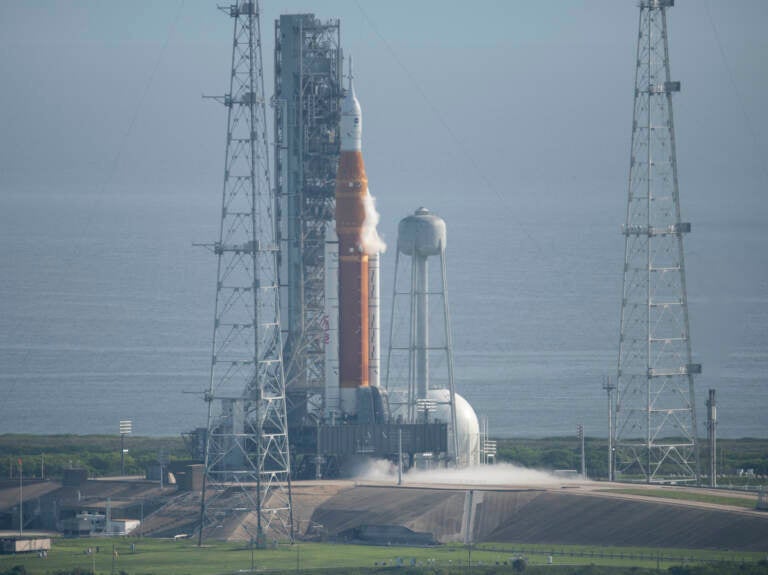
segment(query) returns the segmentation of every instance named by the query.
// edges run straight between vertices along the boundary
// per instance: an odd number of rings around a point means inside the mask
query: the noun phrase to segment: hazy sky
[[[280,13],[313,12],[321,18],[341,17],[343,49],[354,55],[357,92],[363,107],[365,160],[372,192],[378,197],[384,236],[394,240],[396,221],[420,202],[448,217],[458,213],[477,223],[490,211],[516,225],[533,220],[545,225],[559,214],[581,219],[596,232],[614,234],[622,223],[626,196],[638,8],[635,0],[538,1],[482,0],[475,2],[329,0],[323,2],[266,0],[262,20],[267,94],[271,94],[274,21]],[[59,193],[92,192],[107,206],[111,193],[165,195],[180,191],[216,205],[222,179],[225,115],[221,106],[200,96],[222,94],[227,90],[232,36],[231,19],[210,1],[54,1],[0,2],[0,193],[56,189]],[[721,2],[680,0],[669,13],[672,76],[682,82],[682,92],[674,97],[683,216],[697,230],[741,225],[744,217],[767,219],[768,91],[768,4],[763,0]],[[768,255],[748,252],[745,271],[768,293]],[[539,245],[529,236],[530,245],[547,257],[565,246]],[[695,234],[690,245],[692,265],[696,266]],[[503,241],[503,230],[493,230],[494,242]],[[701,262],[712,268],[715,282],[717,262]],[[212,240],[202,235],[188,240]]]
[[[312,11],[322,18],[341,17],[344,49],[355,56],[358,93],[365,111],[367,164],[373,189],[439,188],[438,193],[460,194],[468,188],[490,201],[515,189],[572,197],[604,187],[622,187],[627,169],[637,11],[635,0],[514,2],[502,1],[455,2],[279,1],[264,1],[262,22],[268,93],[271,89],[273,21],[281,13]],[[211,1],[43,1],[0,3],[0,70],[4,88],[0,93],[0,186],[18,188],[58,185],[100,190],[112,186],[191,186],[195,193],[220,185],[224,127],[222,111],[200,94],[221,95],[227,85],[231,22]],[[766,181],[765,154],[768,37],[764,29],[768,6],[763,0],[723,2],[681,0],[669,13],[672,72],[684,85],[675,107],[684,198],[693,190],[710,188],[713,202],[743,192],[761,208]],[[622,193],[611,194],[621,204]]]
[[[463,302],[478,317],[499,318],[498,307],[506,310],[505,329],[514,330],[518,302],[483,300],[481,283],[494,275],[471,274],[474,250],[493,250],[500,278],[521,280],[515,285],[542,316],[543,339],[556,349],[559,317],[545,316],[553,301],[578,311],[574,321],[598,332],[598,349],[610,349],[617,339],[623,240],[619,233],[626,204],[638,11],[637,0],[477,0],[471,3],[430,0],[327,0],[322,2],[265,0],[261,17],[267,94],[272,92],[274,21],[281,13],[313,12],[322,19],[340,18],[344,51],[354,55],[356,88],[364,113],[364,155],[372,193],[377,196],[383,236],[393,243],[398,219],[422,203],[442,214],[448,223],[450,272],[462,288]],[[28,199],[37,192],[55,193],[61,202],[71,194],[92,194],[95,207],[83,220],[73,218],[65,230],[75,238],[81,226],[108,243],[127,239],[107,232],[127,195],[146,203],[146,213],[165,210],[164,218],[187,218],[208,224],[185,228],[182,238],[169,238],[162,224],[152,229],[140,218],[113,228],[166,246],[164,254],[145,262],[157,302],[177,291],[209,304],[194,342],[208,341],[215,268],[211,258],[193,251],[192,241],[214,241],[223,172],[225,109],[201,95],[223,95],[228,86],[233,22],[211,2],[198,0],[128,1],[0,1],[0,224],[28,218],[30,230],[58,217],[54,209]],[[683,219],[694,224],[686,249],[692,301],[694,350],[705,350],[704,365],[723,369],[749,321],[760,321],[750,301],[768,309],[768,197],[768,111],[768,3],[764,0],[678,0],[668,14],[672,76],[683,83],[674,106]],[[42,263],[26,255],[35,238],[25,242],[0,231],[7,250],[0,258],[6,311],[49,297],[25,280]],[[109,253],[93,263],[106,280],[144,273],[140,268],[120,271],[128,259]],[[46,257],[78,259],[84,247],[40,246]],[[594,296],[596,281],[603,286],[599,319],[578,307]],[[533,253],[543,267],[519,270],[520,250]],[[766,352],[768,328],[761,324],[748,339]],[[520,245],[508,245],[507,230],[525,226]],[[565,259],[575,273],[548,281]],[[467,325],[457,325],[457,346],[473,336]],[[23,333],[27,316],[22,309],[10,327]],[[77,307],[62,301],[50,304],[76,316]],[[14,369],[22,371],[35,359],[32,351]],[[5,213],[20,206],[34,206],[28,213]],[[193,285],[192,276],[209,278],[205,286]],[[525,282],[525,274],[537,274],[540,283]],[[49,277],[53,287],[71,278]],[[758,230],[737,237],[730,230]],[[98,337],[98,324],[84,327]],[[189,271],[207,265],[198,276]],[[97,294],[99,285],[84,286]]]

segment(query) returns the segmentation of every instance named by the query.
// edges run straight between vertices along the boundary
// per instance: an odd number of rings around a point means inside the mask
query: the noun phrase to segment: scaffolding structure
[[[284,310],[287,322],[285,350],[289,416],[292,426],[314,421],[322,413],[326,373],[325,362],[329,320],[326,309],[326,230],[333,225],[335,214],[335,181],[340,141],[338,134],[342,88],[342,57],[339,20],[320,21],[311,14],[282,15],[275,23],[275,156],[276,192],[279,210],[278,238],[281,251],[280,270]]]
[[[642,480],[649,483],[672,480],[697,482],[699,478],[694,393],[694,375],[701,372],[701,365],[692,362],[685,275],[683,236],[691,230],[691,224],[681,221],[673,118],[672,95],[680,90],[680,82],[671,81],[666,13],[674,0],[641,0],[636,65],[634,108],[626,222],[622,229],[625,240],[625,251],[614,434],[615,458],[613,462],[616,480]]]
[[[199,543],[204,536],[225,537],[233,529],[246,529],[253,541],[263,544],[267,535],[273,539],[293,538],[289,450],[280,322],[274,194],[270,184],[270,169],[263,79],[258,3],[246,1],[220,9],[231,17],[234,24],[231,79],[228,93],[217,100],[225,105],[227,112],[226,150],[219,240],[211,247],[218,260],[210,382],[205,398],[208,404],[204,478],[201,498]]]

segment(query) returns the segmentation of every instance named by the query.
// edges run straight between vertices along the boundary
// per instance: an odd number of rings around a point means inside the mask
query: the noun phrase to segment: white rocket
[[[380,385],[380,325],[379,252],[385,248],[376,231],[378,215],[369,192],[362,153],[362,112],[353,87],[350,59],[349,85],[341,105],[340,136],[340,154],[336,180],[336,207],[335,244],[332,237],[326,237],[326,311],[329,333],[326,350],[326,415],[340,411],[347,415],[356,415],[359,398],[369,397],[370,388]],[[327,251],[336,248],[335,254]],[[332,309],[335,300],[337,309]]]

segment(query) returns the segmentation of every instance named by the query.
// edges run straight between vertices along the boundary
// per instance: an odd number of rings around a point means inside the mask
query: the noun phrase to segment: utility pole
[[[403,459],[402,452],[402,427],[398,431],[398,479],[397,484],[402,486]]]
[[[586,480],[587,476],[586,471],[585,448],[584,428],[582,424],[577,424],[577,435],[580,443],[581,461],[581,475],[583,480]]]
[[[18,459],[19,471],[19,535],[21,536],[23,533],[23,472],[22,459],[20,458]]]
[[[710,460],[709,472],[710,476],[710,487],[717,487],[717,461],[716,452],[717,448],[716,441],[716,433],[717,419],[715,389],[709,389],[708,398],[706,403],[707,409],[707,419],[708,441]]]
[[[121,420],[119,423],[119,430],[121,442],[120,457],[120,473],[121,477],[125,475],[125,455],[126,451],[125,446],[125,436],[132,433],[132,420]]]
[[[611,381],[610,377],[605,377],[602,388],[607,392],[608,410],[608,481],[614,481],[613,452],[614,449],[613,444],[614,433],[613,426],[613,391],[617,387]]]

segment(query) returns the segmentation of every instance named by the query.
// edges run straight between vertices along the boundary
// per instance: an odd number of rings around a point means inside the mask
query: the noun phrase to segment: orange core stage
[[[361,150],[341,151],[335,190],[336,204],[336,228],[339,244],[339,344],[340,388],[368,387],[369,383],[369,314],[368,305],[369,289],[368,256],[362,245],[362,234],[365,217],[364,197],[368,194],[368,185]]]

